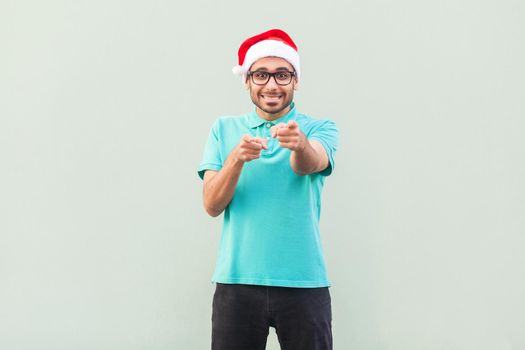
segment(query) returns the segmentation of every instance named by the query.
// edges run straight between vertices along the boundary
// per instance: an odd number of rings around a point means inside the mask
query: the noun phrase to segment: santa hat
[[[294,68],[298,80],[300,73],[300,63],[296,45],[287,33],[279,29],[272,29],[265,32],[246,39],[241,45],[238,51],[238,64],[232,70],[234,74],[246,76],[252,64],[259,59],[265,57],[279,57],[284,59],[290,63]]]

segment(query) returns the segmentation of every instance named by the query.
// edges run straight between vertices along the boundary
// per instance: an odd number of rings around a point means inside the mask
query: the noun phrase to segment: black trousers
[[[213,299],[212,322],[212,350],[265,350],[269,327],[274,327],[282,350],[332,350],[331,311],[331,300],[328,287],[318,288],[296,288],[233,284],[217,284]]]

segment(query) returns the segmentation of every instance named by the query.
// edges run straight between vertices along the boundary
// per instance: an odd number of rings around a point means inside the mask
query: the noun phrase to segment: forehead
[[[281,69],[286,69],[294,72],[293,66],[289,62],[282,58],[278,57],[265,57],[260,59],[259,59],[252,64],[250,70],[262,69],[264,68],[270,71]]]

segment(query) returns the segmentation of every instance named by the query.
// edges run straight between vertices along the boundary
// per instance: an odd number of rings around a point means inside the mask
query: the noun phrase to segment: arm
[[[316,140],[308,140],[303,133],[305,146],[302,150],[298,150],[292,151],[290,158],[290,163],[294,172],[301,176],[322,171],[328,167],[328,157],[326,151],[320,142]]]
[[[209,215],[215,217],[221,214],[233,197],[244,163],[259,158],[262,149],[267,149],[266,140],[258,137],[253,138],[249,135],[244,135],[239,143],[230,154],[226,160],[222,169],[218,171],[207,170],[204,175],[203,197],[204,207]]]
[[[322,171],[328,167],[329,163],[326,151],[320,142],[316,140],[308,140],[305,134],[300,131],[298,124],[294,121],[289,121],[288,124],[278,124],[273,127],[272,136],[276,138],[280,142],[280,146],[291,150],[290,163],[292,170],[297,174],[302,176]]]

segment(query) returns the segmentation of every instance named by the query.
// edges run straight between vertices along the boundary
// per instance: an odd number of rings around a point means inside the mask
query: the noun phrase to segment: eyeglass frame
[[[256,85],[261,86],[267,85],[270,80],[273,77],[277,85],[282,86],[286,86],[290,84],[292,82],[293,78],[297,76],[296,71],[292,72],[287,70],[282,70],[271,73],[264,70],[257,70],[253,71],[248,71],[247,74],[248,77],[251,77],[251,81]],[[288,83],[284,84],[279,83],[276,78],[275,75],[280,73],[288,73],[291,75],[290,80]],[[253,73],[264,73],[268,74],[268,78],[265,83],[257,83],[255,82],[253,77]]]

